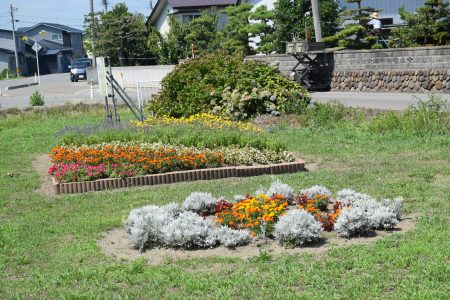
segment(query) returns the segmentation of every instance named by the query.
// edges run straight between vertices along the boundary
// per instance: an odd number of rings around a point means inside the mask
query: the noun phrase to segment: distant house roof
[[[17,31],[20,32],[26,32],[40,26],[46,26],[51,27],[64,31],[71,33],[78,33],[82,34],[84,32],[83,31],[78,29],[63,25],[54,23],[50,23],[42,22],[30,27],[28,27],[18,28]]]
[[[238,4],[240,4],[241,0],[158,0],[155,6],[147,20],[147,24],[154,25],[166,4],[168,4],[174,9],[179,9],[183,10],[190,9],[203,9],[214,6],[221,7]]]

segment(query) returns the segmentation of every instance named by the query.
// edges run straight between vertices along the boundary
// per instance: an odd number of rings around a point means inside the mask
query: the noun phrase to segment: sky
[[[89,0],[0,0],[0,29],[12,29],[10,11],[10,3],[19,10],[15,14],[15,19],[20,21],[15,23],[16,28],[23,27],[28,27],[41,22],[57,23],[80,29],[83,29],[84,15],[88,13],[89,9]],[[131,12],[138,12],[142,13],[147,17],[150,13],[150,0],[108,0],[110,9],[114,5],[120,2],[125,2]],[[102,0],[94,0],[94,10],[99,11],[103,9]],[[153,0],[154,5],[157,0]]]

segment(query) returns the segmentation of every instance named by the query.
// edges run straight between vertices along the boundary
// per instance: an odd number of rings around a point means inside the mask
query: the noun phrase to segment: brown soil
[[[47,197],[52,197],[56,196],[54,192],[51,176],[48,175],[48,170],[51,165],[51,161],[48,154],[38,154],[32,164],[33,168],[38,175],[39,176],[40,184],[39,188],[35,191]]]
[[[292,249],[287,249],[272,241],[261,245],[253,244],[232,249],[224,247],[219,247],[210,249],[192,250],[179,250],[164,248],[157,248],[148,250],[142,253],[132,248],[128,241],[127,233],[122,229],[115,229],[108,232],[104,235],[104,238],[98,241],[98,245],[105,254],[121,259],[125,259],[132,260],[140,257],[144,257],[150,265],[157,265],[167,260],[171,261],[176,260],[199,258],[218,257],[232,257],[247,258],[259,255],[262,251],[266,251],[274,256],[285,254],[293,254],[304,253],[319,254],[335,247],[351,245],[358,245],[370,243],[384,237],[390,236],[396,233],[404,233],[414,229],[414,220],[418,217],[415,215],[405,216],[393,231],[376,231],[372,236],[356,237],[350,239],[340,238],[333,232],[324,232],[324,239],[320,242]]]

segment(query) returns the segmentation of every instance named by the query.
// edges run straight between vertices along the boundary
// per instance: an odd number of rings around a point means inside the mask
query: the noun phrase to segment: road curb
[[[31,86],[38,85],[38,83],[26,83],[28,84],[24,84],[12,86],[8,86],[3,89],[5,90],[10,90],[22,88]]]

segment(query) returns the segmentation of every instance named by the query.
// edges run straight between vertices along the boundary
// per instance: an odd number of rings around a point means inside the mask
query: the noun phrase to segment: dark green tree
[[[313,21],[311,16],[304,16],[311,12],[311,0],[277,0],[275,4],[274,13],[274,46],[277,51],[281,53],[285,52],[286,41],[287,42],[292,40],[292,34],[298,34],[299,37],[303,39],[307,36],[309,40],[314,39]],[[319,3],[321,15],[323,36],[327,36],[334,35],[338,25],[340,9],[336,0],[321,0]],[[306,22],[306,31],[305,28],[305,20]]]
[[[423,6],[417,9],[415,13],[406,11],[402,6],[399,11],[401,19],[405,21],[406,25],[392,30],[393,37],[400,40],[402,46],[410,47],[414,46],[433,45],[443,45],[450,44],[450,3],[440,0],[427,0]]]
[[[371,27],[370,29],[367,23],[369,22],[371,13],[379,11],[371,7],[364,7],[362,4],[363,0],[346,0],[347,3],[356,3],[358,8],[351,9],[347,9],[340,14],[341,18],[342,28],[337,34],[324,38],[323,41],[332,44],[339,43],[339,46],[354,49],[371,48],[376,40],[374,36],[370,34]]]
[[[266,9],[268,8],[264,5],[257,7],[255,11],[250,14],[249,18],[251,21],[247,27],[247,31],[249,32],[250,36],[260,40],[256,43],[257,51],[262,53],[269,54],[275,50],[274,39],[274,28],[272,24],[274,16],[273,11]]]
[[[186,39],[186,37],[189,32],[188,25],[183,23],[176,16],[170,15],[168,21],[170,29],[166,36],[161,35],[154,27],[150,27],[147,43],[149,50],[156,55],[158,64],[177,64],[179,60],[187,57],[186,55],[190,48]]]
[[[189,46],[194,45],[197,54],[199,55],[213,51],[219,48],[221,44],[222,34],[218,27],[219,11],[212,9],[214,10],[206,10],[201,12],[201,16],[190,21],[188,27],[188,32],[186,36],[185,35],[185,40]],[[190,51],[185,54],[189,55]]]
[[[114,6],[112,10],[105,13],[98,13],[96,16],[96,26],[92,32],[91,27],[90,19],[86,18],[85,24],[86,32],[86,37],[89,41],[93,32],[95,36],[95,49],[91,49],[90,43],[87,50],[92,52],[97,56],[109,56],[113,65],[132,65],[147,64],[152,62],[151,55],[146,43],[147,37],[147,31],[143,14],[133,14],[129,12],[125,3],[119,3]]]
[[[223,38],[222,48],[227,51],[231,53],[236,52],[240,52],[246,54],[250,54],[252,50],[249,45],[249,18],[251,13],[252,5],[248,4],[243,4],[237,5],[230,6],[223,10],[226,15],[227,15],[228,21],[223,30],[224,34],[224,40]]]

